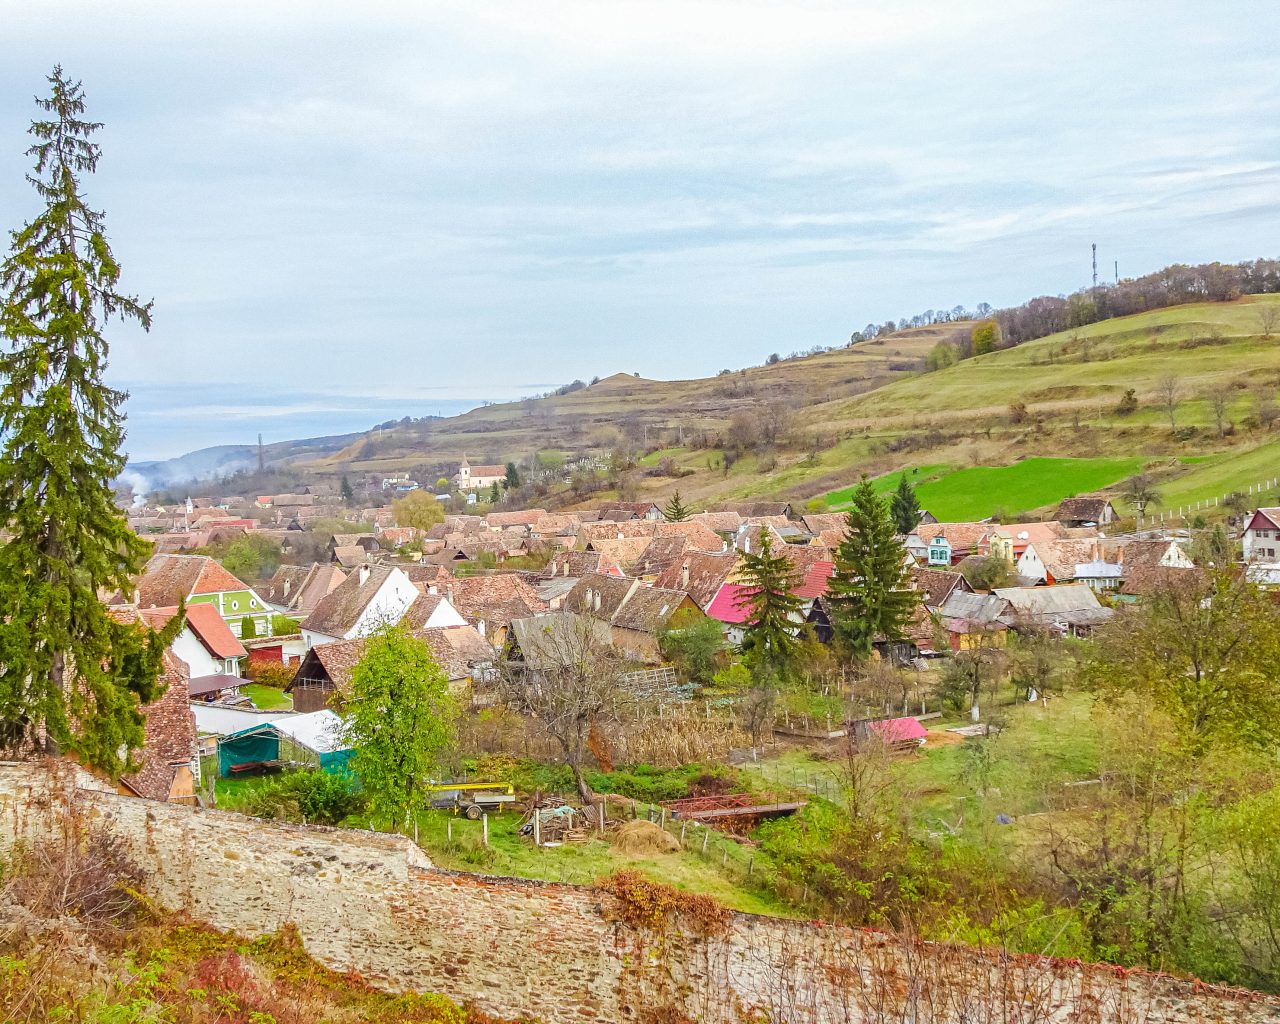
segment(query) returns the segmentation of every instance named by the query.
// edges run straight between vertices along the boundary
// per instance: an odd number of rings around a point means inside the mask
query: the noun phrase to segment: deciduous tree
[[[457,712],[456,704],[449,692],[447,675],[435,661],[426,642],[399,626],[382,629],[369,638],[363,655],[352,672],[350,694],[343,704],[343,738],[356,750],[350,765],[359,777],[373,811],[398,826],[429,805],[429,792],[425,787],[438,771],[440,757],[452,741]]]
[[[1125,608],[1097,634],[1095,653],[1088,666],[1088,677],[1102,693],[1133,694],[1149,702],[1169,717],[1189,746],[1200,751],[1215,743],[1265,745],[1280,742],[1280,616],[1273,602],[1251,582],[1228,573],[1173,572],[1139,605]]]
[[[161,635],[109,616],[98,592],[132,592],[131,577],[141,569],[151,546],[134,534],[115,505],[110,482],[124,470],[122,394],[104,382],[108,345],[102,329],[112,315],[150,327],[152,306],[117,290],[121,271],[106,240],[103,215],[86,204],[79,178],[95,171],[101,151],[91,138],[101,125],[84,119],[84,91],[56,66],[49,78],[50,96],[37,102],[44,114],[30,126],[35,172],[29,178],[45,208],[12,235],[11,248],[0,269],[0,528],[9,535],[0,555],[0,746],[21,747],[51,741],[115,776],[130,766],[130,753],[145,740],[140,705],[158,696],[163,653],[182,620],[178,615]]]
[[[444,521],[445,514],[440,502],[431,494],[421,490],[415,490],[392,502],[392,514],[397,524],[402,527],[412,527],[425,531]]]

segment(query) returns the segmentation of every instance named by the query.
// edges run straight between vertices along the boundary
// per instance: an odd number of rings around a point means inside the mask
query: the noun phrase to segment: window
[[[238,606],[238,601],[233,599],[231,602],[231,609],[234,611],[238,610],[239,604]]]
[[[250,609],[256,609],[257,605],[255,599],[251,598],[249,601],[249,605]]]

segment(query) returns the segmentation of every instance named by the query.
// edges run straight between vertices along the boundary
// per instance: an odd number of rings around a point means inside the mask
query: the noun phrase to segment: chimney
[[[434,584],[430,584],[427,589],[427,593],[430,595],[436,595],[438,592],[438,586]]]
[[[681,577],[680,576],[682,590],[687,591],[689,584],[689,564],[686,559],[682,566]]]
[[[594,598],[594,610],[598,612],[601,606],[600,595],[599,593],[595,593]]]
[[[616,539],[620,541],[624,539],[624,530],[619,529]]]
[[[454,604],[454,589],[451,585],[447,587],[447,598],[448,602],[452,605]]]
[[[481,636],[485,638],[487,631],[487,624],[485,619],[479,619],[477,625],[477,629]]]
[[[368,565],[366,564],[358,567],[359,581],[362,586],[368,581],[370,571]]]

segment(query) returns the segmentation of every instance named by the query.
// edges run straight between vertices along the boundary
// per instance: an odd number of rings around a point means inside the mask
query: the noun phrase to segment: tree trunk
[[[581,801],[587,806],[593,806],[597,801],[596,795],[587,781],[578,761],[571,761],[570,766],[575,778],[575,782]]]
[[[971,705],[970,714],[971,721],[976,723],[980,721],[980,708],[976,694]]]

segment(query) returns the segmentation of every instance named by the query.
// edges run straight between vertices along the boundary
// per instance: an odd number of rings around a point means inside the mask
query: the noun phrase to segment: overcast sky
[[[250,382],[359,395],[500,398],[617,370],[657,377],[693,376],[762,361],[767,354],[843,342],[861,324],[959,303],[1004,305],[1088,283],[1090,242],[1097,241],[1104,277],[1118,258],[1122,277],[1169,263],[1278,256],[1280,219],[1280,4],[1102,3],[775,4],[674,2],[428,3],[0,1],[0,220],[12,228],[34,211],[34,195],[22,181],[32,100],[55,61],[84,82],[105,155],[87,194],[103,210],[128,288],[156,301],[153,333],[116,332],[111,374],[118,381],[193,385]]]

